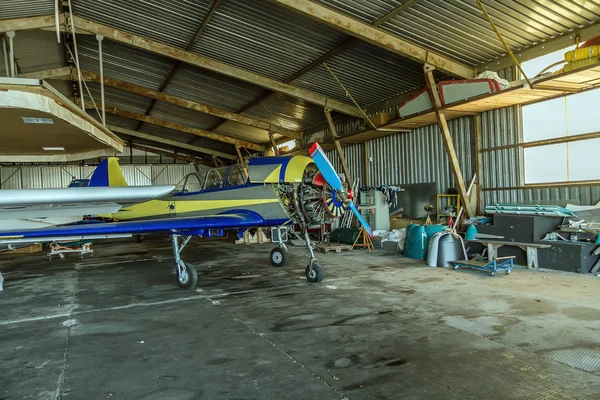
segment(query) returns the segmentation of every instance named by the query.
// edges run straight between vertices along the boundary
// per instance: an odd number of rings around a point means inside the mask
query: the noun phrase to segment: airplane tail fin
[[[128,186],[120,167],[117,157],[109,157],[101,162],[95,170],[90,179],[89,185],[90,187],[115,186]]]

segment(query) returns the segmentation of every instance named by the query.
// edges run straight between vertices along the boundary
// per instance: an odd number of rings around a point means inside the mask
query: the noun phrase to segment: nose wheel
[[[287,251],[284,247],[278,246],[273,249],[270,254],[270,258],[271,264],[275,267],[282,267],[286,264],[287,258]]]
[[[196,268],[191,264],[186,264],[180,257],[180,253],[190,240],[192,236],[187,236],[183,241],[181,245],[179,245],[179,235],[173,233],[172,237],[172,247],[175,260],[176,274],[176,281],[179,286],[184,289],[192,289],[196,286],[198,279]]]

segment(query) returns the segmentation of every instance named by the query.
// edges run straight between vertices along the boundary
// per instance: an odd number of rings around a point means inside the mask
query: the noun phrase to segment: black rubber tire
[[[193,289],[197,285],[198,277],[196,269],[193,265],[188,263],[184,263],[188,275],[188,279],[183,283],[179,278],[179,270],[176,265],[176,280],[178,285],[183,289]]]
[[[508,275],[510,275],[511,271],[510,270],[506,270],[505,274]]]
[[[323,279],[323,269],[318,263],[314,262],[312,265],[312,275],[311,272],[310,265],[306,267],[305,274],[305,275],[307,279],[310,283],[318,283],[322,281]]]
[[[275,267],[282,267],[286,264],[287,260],[287,251],[283,248],[278,246],[278,247],[273,248],[270,254],[270,260],[271,264]]]
[[[494,276],[497,274],[494,272],[490,272],[490,276]]]

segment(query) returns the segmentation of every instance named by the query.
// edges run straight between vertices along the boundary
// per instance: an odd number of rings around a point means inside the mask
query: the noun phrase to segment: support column
[[[272,145],[273,149],[275,155],[278,156],[280,155],[279,149],[277,146],[276,142],[272,133],[270,131],[269,133],[269,138]]]
[[[483,175],[482,148],[482,128],[481,115],[477,113],[474,117],[475,150],[476,172],[477,179],[476,177],[477,184],[476,189],[477,202],[476,211],[477,215],[483,215],[484,205],[484,201],[482,197]]]
[[[426,83],[442,135],[444,145],[449,158],[450,164],[462,202],[466,218],[470,217],[471,213],[468,206],[469,204],[469,198],[454,146],[452,140],[446,118],[441,109],[441,103],[434,80],[433,73],[434,67],[428,64],[424,64],[424,70]]]
[[[10,70],[8,57],[6,49],[6,41],[4,37],[2,37],[2,41],[1,43],[3,52],[3,56],[5,67],[5,71],[6,77],[10,77]]]
[[[332,109],[326,107],[324,110],[327,121],[331,132],[338,156],[340,160],[342,167],[343,172],[345,176],[348,187],[351,188],[353,183],[353,181],[346,163],[345,157],[342,150],[340,142],[339,142],[337,133],[331,114]]]
[[[364,142],[364,168],[365,180],[361,186],[369,186],[371,185],[370,180],[370,158],[369,153],[368,142]]]
[[[238,157],[240,165],[242,165],[246,178],[248,178],[249,177],[248,170],[244,165],[244,161],[240,148],[240,146],[235,146]]]
[[[106,126],[105,105],[105,94],[104,85],[103,62],[103,56],[102,41],[104,38],[104,36],[97,34],[96,39],[98,42],[99,66],[100,78],[101,100],[101,110],[102,120],[103,126]]]
[[[9,59],[10,77],[15,77],[15,69],[14,48],[14,43],[15,31],[9,31],[5,33],[9,39]]]

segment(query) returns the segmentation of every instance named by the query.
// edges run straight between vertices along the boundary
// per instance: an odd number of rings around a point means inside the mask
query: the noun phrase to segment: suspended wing
[[[309,150],[310,156],[313,160],[321,173],[331,188],[339,192],[344,192],[344,189],[341,180],[337,174],[330,161],[327,157],[325,153],[316,141]],[[348,202],[346,206],[350,208],[366,231],[372,236],[372,231],[370,226],[362,216],[352,202]]]
[[[0,190],[0,219],[18,219],[75,216],[116,213],[123,206],[142,202],[166,195],[173,190],[175,186],[152,186],[130,187],[79,187],[60,189],[34,189]]]
[[[176,218],[108,223],[90,223],[75,225],[50,227],[41,229],[18,230],[0,233],[0,244],[23,243],[31,243],[55,240],[59,237],[61,240],[74,239],[97,238],[101,235],[128,235],[161,232],[175,233],[183,235],[209,235],[209,230],[246,228],[276,225],[282,221],[267,221],[254,211],[239,211],[225,214],[195,217]]]

